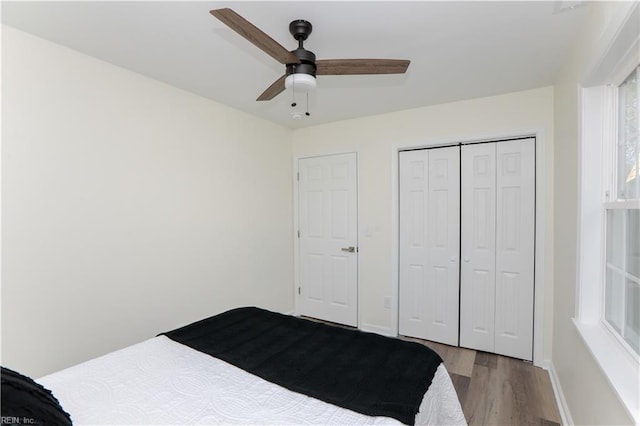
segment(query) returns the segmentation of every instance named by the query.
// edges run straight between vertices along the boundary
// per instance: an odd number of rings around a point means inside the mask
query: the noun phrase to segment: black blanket
[[[8,368],[0,367],[1,388],[0,393],[0,404],[1,424],[30,424],[42,426],[71,426],[72,422],[69,414],[65,412],[51,391],[47,389],[29,377]]]
[[[384,416],[394,418],[406,424],[413,424],[423,397],[430,385],[441,358],[427,346],[374,334],[341,328],[251,307],[234,309],[163,334],[175,341],[225,361],[273,383],[320,400],[370,416]]]

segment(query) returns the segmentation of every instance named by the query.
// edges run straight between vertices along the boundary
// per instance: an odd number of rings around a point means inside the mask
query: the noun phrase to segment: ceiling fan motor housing
[[[316,75],[316,65],[315,63],[316,57],[314,53],[303,48],[299,48],[291,51],[300,61],[300,63],[294,63],[286,65],[286,75],[302,73],[312,75],[314,78]]]
[[[286,64],[286,75],[297,74],[308,74],[314,77],[316,76],[316,57],[314,53],[303,48],[303,41],[306,40],[312,31],[312,27],[311,23],[305,20],[299,19],[292,21],[289,25],[289,30],[292,36],[297,40],[299,45],[297,49],[291,51],[301,62],[299,63]]]

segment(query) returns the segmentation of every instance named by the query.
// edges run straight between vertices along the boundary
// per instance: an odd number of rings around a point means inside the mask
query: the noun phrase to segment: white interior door
[[[495,251],[496,207],[495,202],[496,184],[495,157],[496,143],[463,145],[461,154],[462,186],[461,242],[460,329],[460,345],[466,347],[489,352],[494,351],[495,272]]]
[[[299,215],[299,246],[298,267],[299,277],[297,298],[299,314],[357,327],[357,269],[358,262],[357,243],[357,158],[356,153],[343,154],[300,159],[298,163],[299,179],[298,189]]]
[[[459,187],[459,146],[433,149],[400,152],[400,208],[399,331],[402,335],[417,337],[452,345],[458,345],[459,251]]]
[[[494,352],[518,358],[532,360],[533,334],[534,263],[535,191],[535,145],[533,139],[500,142],[496,144],[497,171],[496,180],[496,284],[495,323],[495,347]]]

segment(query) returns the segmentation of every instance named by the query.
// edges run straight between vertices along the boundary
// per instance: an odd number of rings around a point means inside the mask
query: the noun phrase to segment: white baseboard
[[[389,337],[396,337],[395,335],[391,333],[391,329],[388,327],[383,327],[375,325],[365,323],[361,325],[360,330],[362,331],[374,333]]]
[[[560,416],[563,424],[568,426],[574,424],[571,415],[569,408],[560,384],[559,378],[555,369],[553,362],[550,362],[547,369],[548,370],[552,386],[558,407]]]

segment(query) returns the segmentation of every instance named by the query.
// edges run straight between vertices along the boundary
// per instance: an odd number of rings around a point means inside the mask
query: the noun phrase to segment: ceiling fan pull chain
[[[295,78],[292,83],[292,91],[291,89],[292,95],[292,101],[291,106],[292,108],[296,107],[297,104],[295,98]]]
[[[306,110],[305,114],[306,116],[310,116],[309,107],[309,92],[306,92]]]

